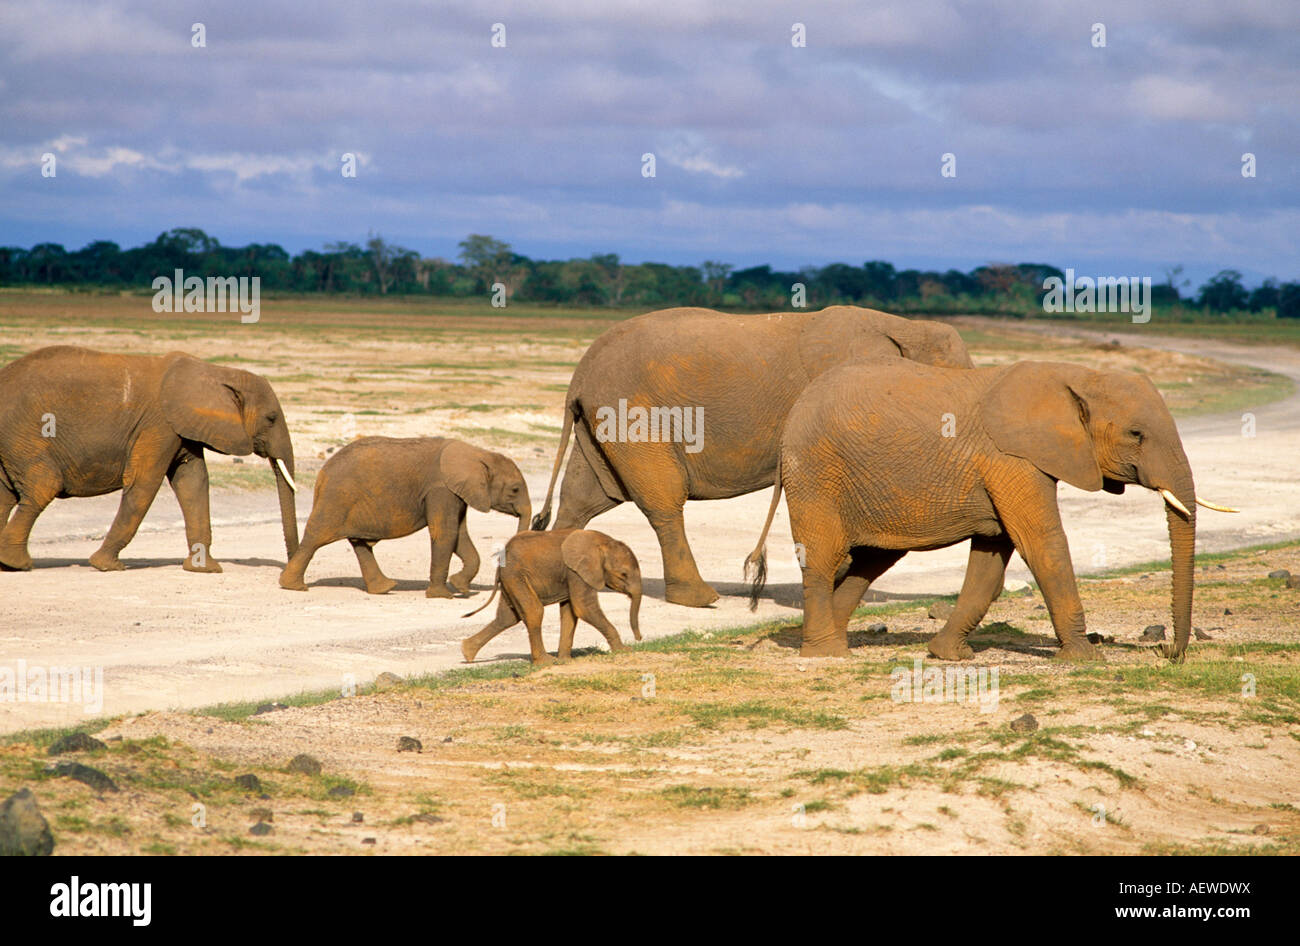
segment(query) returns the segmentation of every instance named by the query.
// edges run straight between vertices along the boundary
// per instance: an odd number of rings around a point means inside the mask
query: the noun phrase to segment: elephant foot
[[[191,558],[186,558],[183,562],[183,569],[190,572],[209,573],[222,573],[223,569],[219,562],[209,559],[203,566],[198,566],[194,564]]]
[[[279,582],[281,588],[288,590],[307,592],[308,588],[301,576],[294,577],[282,572]]]
[[[667,582],[666,587],[666,600],[670,603],[691,607],[705,607],[709,606],[718,600],[720,596],[715,590],[703,582],[693,583],[681,583]]]
[[[23,571],[30,570],[32,566],[32,559],[24,548],[17,546],[0,547],[0,569],[6,570]]]
[[[555,666],[559,661],[554,657],[549,654],[541,654],[543,655],[533,657],[532,662],[535,667]]]
[[[462,642],[461,649],[465,662],[470,663],[474,662],[476,656],[481,647],[471,638],[466,639]]]
[[[946,660],[968,660],[974,657],[974,651],[962,637],[955,635],[949,636],[939,633],[928,643],[928,652],[936,658]]]
[[[800,657],[849,657],[851,653],[845,637],[835,637],[817,641],[806,640],[801,644]]]
[[[116,554],[104,551],[103,549],[99,550],[90,557],[89,562],[96,569],[102,571],[118,571],[125,570],[125,567]]]
[[[440,585],[430,585],[426,590],[425,594],[426,598],[452,598],[456,597],[455,592],[444,583]]]
[[[367,593],[374,595],[380,595],[385,594],[394,589],[397,585],[397,581],[383,576],[375,580],[366,582],[365,589]]]
[[[455,592],[460,595],[468,595],[471,590],[471,583],[473,576],[462,573],[452,577],[448,580],[447,585]]]
[[[1078,641],[1072,641],[1062,645],[1060,649],[1053,655],[1054,659],[1073,662],[1100,661],[1104,659],[1099,650],[1085,638]]]

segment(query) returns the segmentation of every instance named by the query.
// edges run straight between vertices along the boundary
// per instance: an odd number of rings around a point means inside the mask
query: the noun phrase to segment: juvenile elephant
[[[635,502],[654,528],[663,553],[667,601],[683,605],[707,606],[719,596],[700,576],[684,530],[683,511],[685,501],[730,498],[768,487],[774,481],[781,427],[791,406],[810,381],[835,366],[852,363],[889,364],[904,358],[935,365],[966,368],[972,364],[962,340],[950,326],[932,321],[911,320],[864,308],[839,305],[815,312],[733,315],[700,308],[677,308],[652,312],[616,325],[596,339],[577,365],[567,392],[561,440],[544,504],[532,528],[547,528],[555,485],[572,434],[577,442],[565,471],[554,528],[582,528],[594,517],[625,501]],[[637,428],[640,419],[649,419],[645,430]]]
[[[384,594],[397,584],[382,573],[372,552],[375,541],[403,537],[427,526],[431,541],[430,579],[426,597],[448,597],[467,592],[481,562],[466,528],[467,505],[481,512],[492,510],[519,517],[519,531],[526,528],[532,511],[526,483],[514,462],[502,455],[454,439],[364,437],[341,448],[323,465],[316,479],[312,509],[301,544],[281,574],[280,586],[290,590],[307,591],[303,574],[318,548],[347,537],[360,565],[367,593]],[[448,580],[452,551],[461,559],[463,569]]]
[[[1121,493],[1129,483],[1157,491],[1164,497],[1171,545],[1174,642],[1163,647],[1163,656],[1181,661],[1190,636],[1196,504],[1227,511],[1196,498],[1192,474],[1173,419],[1155,387],[1142,375],[1045,362],[1022,362],[1014,365],[958,371],[902,363],[884,368],[845,367],[826,374],[810,385],[791,412],[782,434],[780,476],[759,544],[745,564],[756,569],[752,598],[755,602],[764,580],[764,543],[783,487],[786,494],[794,540],[803,546],[804,625],[802,655],[847,655],[847,623],[868,585],[911,550],[937,549],[971,539],[967,572],[954,612],[929,645],[931,655],[951,660],[974,656],[965,639],[1002,590],[1006,565],[1013,550],[1018,551],[1038,581],[1065,659],[1094,659],[1099,656],[1085,634],[1085,621],[1056,500],[1058,479],[1085,490]]]
[[[169,481],[184,515],[188,553],[183,566],[188,571],[221,572],[212,554],[208,478],[203,449],[234,455],[256,454],[268,459],[276,479],[286,553],[291,556],[297,548],[293,449],[281,405],[267,379],[243,370],[213,365],[176,351],[165,356],[115,355],[72,345],[40,349],[0,368],[0,566],[14,570],[32,567],[26,544],[37,516],[56,498],[92,496],[123,490],[116,518],[89,564],[102,571],[123,569],[118,553],[133,539],[165,476]]]
[[[524,532],[513,537],[504,548],[504,564],[499,567],[492,596],[480,608],[463,616],[468,617],[486,608],[499,591],[501,596],[496,617],[483,630],[462,642],[462,651],[466,661],[471,663],[482,647],[498,634],[523,620],[527,627],[532,661],[537,665],[554,662],[543,647],[541,628],[544,606],[560,603],[561,625],[558,658],[569,659],[577,622],[580,618],[598,629],[614,651],[626,649],[617,631],[599,606],[597,591],[607,587],[630,597],[630,625],[636,640],[642,640],[638,620],[642,589],[638,561],[628,546],[598,531],[565,529],[546,532]]]

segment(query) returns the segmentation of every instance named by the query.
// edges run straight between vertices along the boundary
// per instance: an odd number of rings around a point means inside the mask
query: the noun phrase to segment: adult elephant
[[[788,411],[809,382],[835,366],[853,363],[887,363],[903,359],[950,367],[972,366],[962,339],[950,326],[930,321],[911,320],[860,307],[836,306],[815,312],[734,315],[701,308],[675,308],[648,313],[615,326],[596,339],[577,365],[567,392],[562,436],[545,502],[532,527],[547,528],[555,484],[572,432],[577,443],[565,472],[554,528],[583,528],[594,517],[625,501],[635,502],[656,532],[663,555],[667,601],[688,606],[709,606],[719,595],[701,578],[684,531],[683,508],[687,500],[727,499],[771,486],[776,469],[779,434]],[[671,411],[697,424],[694,443],[686,437],[650,439],[623,435],[633,425],[607,422],[614,417],[635,417],[638,410],[659,411],[671,428]]]
[[[810,385],[790,412],[781,439],[780,477],[758,546],[745,564],[757,570],[752,599],[756,600],[763,579],[763,546],[782,488],[786,495],[794,541],[803,545],[804,627],[803,656],[847,656],[847,622],[869,584],[911,550],[937,549],[970,539],[971,548],[964,582],[952,615],[928,646],[932,655],[950,660],[972,657],[966,638],[1002,590],[1006,565],[1013,550],[1019,552],[1038,582],[1065,659],[1094,659],[1099,655],[1086,636],[1084,615],[1057,504],[1058,480],[1085,490],[1122,493],[1127,484],[1157,491],[1164,499],[1171,548],[1173,641],[1162,655],[1181,661],[1191,630],[1196,504],[1234,512],[1199,500],[1173,417],[1149,378],[1134,373],[1092,370],[1064,363],[1022,362],[1015,365],[959,371],[902,363],[872,370],[850,365],[827,373]]]
[[[176,351],[165,356],[117,355],[72,346],[42,348],[0,369],[0,565],[13,570],[32,567],[26,544],[36,517],[56,498],[92,496],[123,490],[118,513],[100,548],[89,559],[101,571],[123,569],[119,554],[133,537],[166,476],[184,514],[188,552],[183,565],[187,571],[220,572],[222,567],[211,557],[211,529],[205,448],[227,454],[267,457],[276,477],[286,552],[291,556],[297,547],[293,446],[280,404],[267,379],[243,370],[216,366]]]

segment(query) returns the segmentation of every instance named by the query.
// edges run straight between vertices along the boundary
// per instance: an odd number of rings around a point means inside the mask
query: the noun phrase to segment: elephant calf
[[[901,362],[891,366],[837,368],[814,380],[791,410],[784,427],[776,493],[758,546],[746,566],[757,566],[753,600],[763,585],[763,544],[784,487],[795,542],[803,545],[804,656],[848,655],[847,621],[869,585],[910,550],[940,549],[970,539],[969,563],[953,615],[928,646],[932,656],[958,660],[974,655],[965,640],[1003,588],[1005,568],[1013,550],[1019,552],[1038,582],[1060,644],[1059,658],[1094,659],[1099,655],[1086,637],[1084,615],[1057,504],[1058,480],[1085,490],[1122,493],[1127,484],[1151,489],[1163,497],[1171,545],[1173,640],[1161,653],[1181,661],[1190,635],[1196,504],[1233,512],[1199,500],[1175,423],[1160,395],[1147,377],[1127,372],[1097,371],[1067,364],[1028,361],[1009,366],[954,370]]]
[[[453,439],[365,437],[348,444],[331,457],[320,470],[315,485],[313,507],[299,547],[281,574],[280,587],[305,592],[304,572],[318,548],[347,537],[359,561],[367,593],[384,594],[397,584],[380,571],[372,550],[375,541],[407,536],[427,526],[431,539],[430,579],[426,597],[449,597],[467,592],[481,562],[466,529],[466,505],[484,513],[490,509],[518,517],[520,531],[526,528],[532,511],[526,483],[515,463],[503,455]],[[452,551],[462,560],[462,571],[448,580]]]
[[[638,618],[642,590],[639,563],[628,546],[598,531],[566,529],[543,532],[525,532],[514,536],[504,548],[504,563],[498,568],[494,592],[483,606],[465,616],[471,616],[486,608],[498,592],[501,596],[496,617],[486,628],[461,643],[466,662],[472,662],[481,648],[495,636],[523,621],[527,627],[533,664],[553,663],[542,643],[541,628],[544,606],[560,603],[561,627],[558,655],[561,660],[570,658],[576,623],[580,618],[598,629],[614,651],[626,649],[618,633],[599,606],[597,591],[607,587],[630,597],[630,624],[636,640],[641,640]]]

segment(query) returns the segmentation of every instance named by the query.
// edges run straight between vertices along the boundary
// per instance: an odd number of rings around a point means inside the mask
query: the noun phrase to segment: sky
[[[771,264],[778,269],[882,259],[903,267],[965,269],[992,262],[1045,262],[1089,275],[1152,275],[1158,283],[1178,263],[1195,285],[1221,268],[1238,268],[1251,286],[1266,276],[1300,280],[1300,4],[1290,0],[1132,0],[807,2],[655,0],[281,2],[0,0],[0,246],[58,242],[72,249],[99,238],[134,247],[173,227],[199,227],[228,245],[273,241],[294,252],[378,233],[391,242],[450,260],[467,233],[488,233],[534,259],[614,252],[628,262]],[[356,155],[356,177],[342,175],[343,154]],[[55,155],[55,177],[41,176],[44,154]],[[956,176],[941,175],[944,154],[954,155]],[[1255,177],[1242,176],[1245,153],[1255,155]],[[643,175],[645,153],[655,155],[655,176]],[[495,24],[504,25],[504,46],[493,46]],[[198,22],[207,45],[193,45]]]

